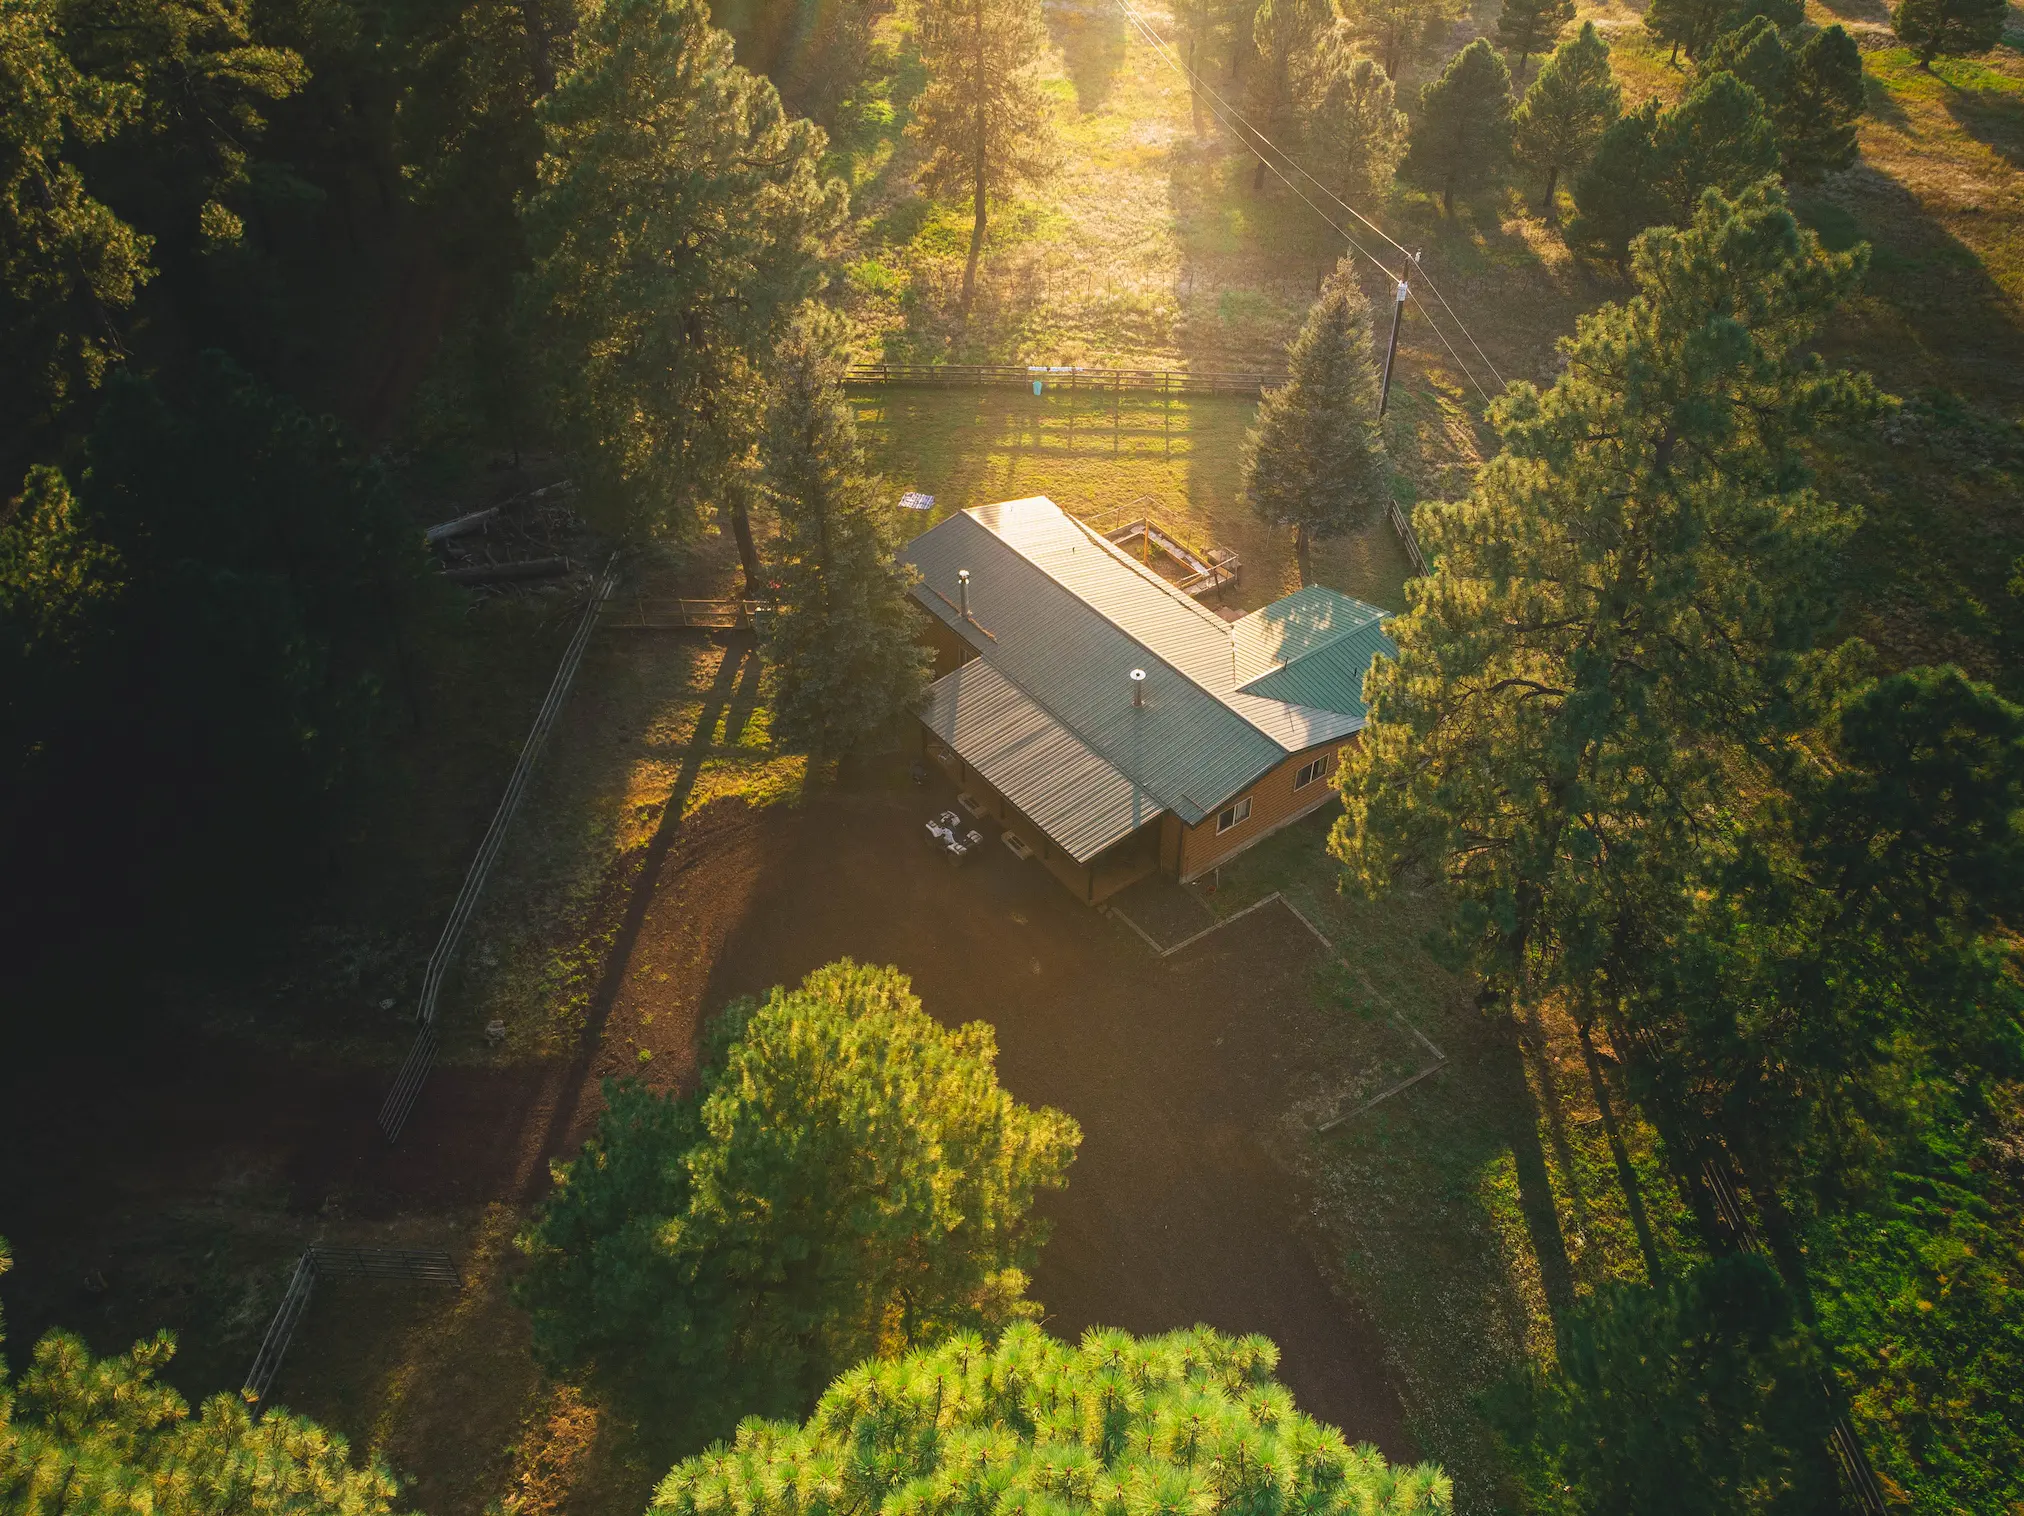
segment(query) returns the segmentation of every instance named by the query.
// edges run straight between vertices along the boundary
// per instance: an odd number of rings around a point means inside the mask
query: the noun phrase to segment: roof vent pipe
[[[966,621],[970,619],[970,613],[968,601],[968,589],[971,576],[969,569],[959,569],[957,575],[959,583],[960,615]]]
[[[1139,668],[1135,668],[1130,671],[1129,677],[1132,683],[1133,697],[1134,708],[1142,708],[1144,684],[1147,677],[1145,670]]]

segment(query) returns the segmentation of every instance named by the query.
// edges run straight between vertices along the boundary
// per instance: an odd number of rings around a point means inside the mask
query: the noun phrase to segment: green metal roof
[[[1363,679],[1375,657],[1397,658],[1397,647],[1383,629],[1385,611],[1322,586],[1308,586],[1240,620],[1233,629],[1254,657],[1275,661],[1278,665],[1243,686],[1247,693],[1338,711],[1364,719]]]
[[[929,728],[1078,863],[1085,863],[1163,812],[1152,797],[1040,708],[984,659],[963,665],[930,687],[923,718]]]
[[[960,511],[913,541],[901,555],[922,574],[915,597],[961,636],[1038,710],[1165,808],[1196,825],[1287,755],[1353,734],[1364,722],[1359,689],[1344,709],[1258,689],[1257,682],[1284,672],[1284,652],[1297,648],[1310,657],[1328,644],[1329,606],[1310,600],[1303,611],[1237,630],[1041,497]],[[1350,607],[1381,615],[1346,596],[1333,616],[1347,629]],[[1340,684],[1311,678],[1312,689],[1338,699]],[[1147,672],[1136,706],[1129,672],[1136,667]],[[969,570],[966,619],[958,570]]]

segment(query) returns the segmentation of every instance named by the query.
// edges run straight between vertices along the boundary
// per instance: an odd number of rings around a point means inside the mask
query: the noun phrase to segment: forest
[[[627,1427],[621,1497],[457,1489],[455,1511],[657,1510],[689,1516],[1048,1513],[2016,1511],[2024,1499],[2024,20],[2003,0],[1480,0],[724,0],[0,0],[0,998],[19,1089],[81,1037],[221,1036],[218,1007],[308,976],[302,946],[336,893],[405,872],[387,796],[419,771],[487,808],[590,564],[760,607],[751,664],[763,774],[692,710],[694,762],[632,870],[686,820],[687,785],[763,805],[876,770],[928,683],[895,499],[939,478],[944,511],[1024,491],[1124,506],[1145,456],[1084,462],[1051,479],[1040,402],[987,441],[958,403],[867,398],[853,364],[980,362],[1270,375],[1220,452],[1207,405],[1182,427],[1196,480],[1161,503],[1290,585],[1349,579],[1393,612],[1327,828],[1290,864],[1466,996],[1472,1039],[1535,1058],[1553,1027],[1594,1082],[1617,1252],[1592,1275],[1528,1211],[1541,1308],[1474,1380],[1423,1367],[1440,1324],[1402,1300],[1401,1265],[1344,1264],[1334,1287],[1371,1305],[1407,1390],[1408,1457],[1297,1407],[1272,1340],[1199,1323],[1054,1336],[1034,1279],[1090,1115],[1014,1096],[991,1024],[852,957],[699,1007],[680,1072],[604,1059],[586,1141],[547,1151],[494,1241],[528,1364]],[[42,1313],[0,1366],[0,1512],[370,1515],[428,1508],[383,1434],[174,1379],[175,1335],[89,1342]],[[612,889],[529,874],[576,913],[541,968],[542,1059],[599,1037],[583,1010],[624,911]],[[486,582],[423,530],[537,499],[563,592]],[[307,1059],[384,1061],[384,1026],[246,1031]],[[0,1208],[0,1275],[36,1243]]]

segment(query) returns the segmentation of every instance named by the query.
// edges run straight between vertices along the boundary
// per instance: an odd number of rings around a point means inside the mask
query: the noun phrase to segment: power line
[[[1246,140],[1247,135],[1279,157],[1329,199],[1403,255],[1501,387],[1505,384],[1497,369],[1414,254],[1370,218],[1348,202],[1255,127],[1206,80],[1179,59],[1142,17],[1122,0],[1116,0],[1120,8],[1168,65],[1189,80],[1194,88],[1207,94],[1222,110],[1211,109],[1211,113],[1257,153],[1261,161],[1283,181],[1293,187],[1269,156]],[[1489,396],[1442,332],[1425,305],[1413,294],[1413,301],[1487,405]],[[1295,193],[1333,229],[1357,246],[1347,233],[1295,188]]]

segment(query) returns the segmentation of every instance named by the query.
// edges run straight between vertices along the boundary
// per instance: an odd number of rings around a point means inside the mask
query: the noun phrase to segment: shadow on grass
[[[592,1070],[602,1047],[605,1027],[624,982],[624,976],[656,892],[662,870],[676,839],[686,807],[710,752],[717,727],[747,692],[740,687],[740,673],[758,668],[759,658],[749,633],[733,633],[724,639],[725,653],[703,703],[674,782],[629,890],[625,910],[604,958],[603,967],[539,1150],[555,1153],[575,1120]],[[548,1176],[537,1168],[530,1176],[527,1203],[546,1191]],[[740,730],[750,713],[749,705],[737,719]],[[757,675],[746,675],[756,691]]]
[[[1110,97],[1126,54],[1126,22],[1121,9],[1098,2],[1087,9],[1060,6],[1047,9],[1047,25],[1056,45],[1061,50],[1069,78],[1075,87],[1078,106],[1085,115],[1101,108]]]

